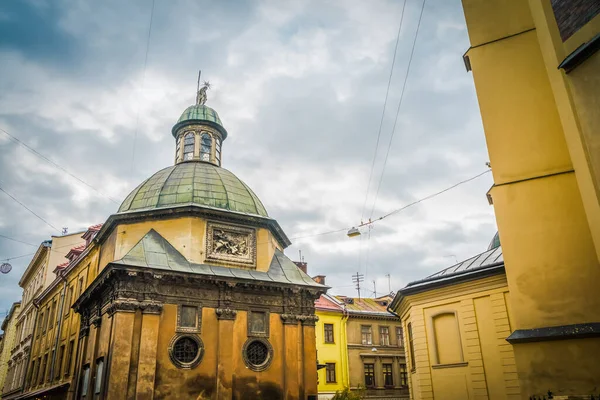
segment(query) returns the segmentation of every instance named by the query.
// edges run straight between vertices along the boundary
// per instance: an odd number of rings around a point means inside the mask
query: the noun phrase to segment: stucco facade
[[[12,352],[16,338],[16,322],[21,309],[21,302],[15,302],[11,307],[1,326],[3,332],[1,345],[0,346],[0,398],[2,398],[2,394],[7,384],[10,386],[14,372],[12,357]]]
[[[318,371],[318,385],[319,399],[330,399],[338,391],[342,391],[344,388],[349,387],[349,371],[347,345],[347,329],[346,325],[347,321],[347,316],[343,308],[343,303],[334,297],[327,295],[322,295],[315,303],[316,314],[318,318],[316,325],[316,343],[318,362],[321,367]]]
[[[600,88],[600,55],[597,51],[600,28],[600,9],[595,2],[553,0],[507,1],[482,1],[462,0],[472,48],[465,53],[473,73],[495,183],[489,194],[494,206],[503,250],[514,323],[507,339],[512,344],[515,355],[515,369],[520,385],[522,398],[547,395],[548,391],[561,396],[597,396],[600,385],[600,366],[595,355],[600,354],[600,299],[596,294],[596,283],[600,281],[600,225],[598,133],[600,126],[598,103]]]

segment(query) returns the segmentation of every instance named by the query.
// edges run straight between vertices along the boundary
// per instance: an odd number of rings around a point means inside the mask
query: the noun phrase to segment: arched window
[[[183,160],[191,160],[193,159],[194,151],[195,137],[193,132],[189,132],[185,134],[184,139],[184,147]]]
[[[219,166],[221,165],[221,142],[219,138],[215,138],[215,153],[216,161]]]
[[[209,162],[210,160],[212,143],[212,139],[210,135],[206,133],[203,133],[201,137],[201,139],[200,160]]]

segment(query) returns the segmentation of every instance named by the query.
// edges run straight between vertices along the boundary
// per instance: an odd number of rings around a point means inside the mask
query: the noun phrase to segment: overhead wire
[[[152,0],[152,4],[150,16],[150,20],[148,30],[146,47],[145,54],[144,63],[141,86],[142,90],[145,86],[145,82],[149,49],[152,28],[154,11],[155,7],[155,0]],[[139,127],[140,105],[139,107],[140,102],[138,101],[136,121],[133,144],[132,152],[131,169],[132,174],[134,169],[135,156],[135,152],[138,132]]]
[[[406,86],[411,67],[417,40],[420,29],[424,9],[426,0],[423,0],[422,6],[420,12],[415,35],[412,45],[411,51],[408,62],[407,68],[402,87],[400,97],[396,114],[385,157],[379,181],[377,187],[373,204],[369,219],[373,215],[377,200],[384,174],[395,132],[399,114],[405,93]]]
[[[17,199],[3,188],[0,185],[0,191],[4,192],[4,193],[17,203],[27,210],[32,214],[45,223],[45,224],[58,231],[60,231],[60,230],[32,210],[20,201]]]
[[[72,173],[65,168],[53,161],[49,158],[33,148],[29,146],[5,130],[0,127],[0,131],[4,133],[13,141],[26,149],[35,155],[57,168],[76,180],[94,191],[100,195],[117,204],[121,204],[118,201],[105,194],[91,185],[82,179]]]
[[[396,41],[389,75],[385,97],[379,126],[373,158],[368,181],[367,188],[365,195],[365,199],[363,205],[361,213],[361,221],[364,217],[364,213],[366,206],[370,189],[373,173],[378,151],[384,118],[388,100],[389,94],[397,53],[400,37],[403,22],[405,13],[406,0],[404,0],[402,8],[402,13],[398,29]]]
[[[0,234],[0,238],[2,238],[16,242],[32,246],[36,247],[40,245],[37,245],[23,241],[16,239],[13,238],[5,235]]]

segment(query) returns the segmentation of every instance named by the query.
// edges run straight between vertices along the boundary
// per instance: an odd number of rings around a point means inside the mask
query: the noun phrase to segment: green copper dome
[[[184,162],[159,171],[140,185],[130,193],[121,205],[118,211],[120,213],[131,211],[146,210],[187,205],[196,205],[217,208],[237,212],[267,217],[268,215],[262,203],[250,188],[232,173],[227,170],[208,163],[200,162]]]
[[[223,139],[226,139],[227,133],[216,111],[208,106],[200,104],[196,104],[187,108],[182,114],[173,128],[172,132],[174,136],[177,130],[186,123],[191,123],[195,122],[202,123],[208,123],[219,129],[224,135]]]

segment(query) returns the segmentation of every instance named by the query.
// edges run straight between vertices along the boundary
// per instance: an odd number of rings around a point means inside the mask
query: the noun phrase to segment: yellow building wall
[[[462,0],[472,47],[468,52],[478,97],[495,184],[491,191],[502,245],[513,310],[513,330],[542,328],[600,321],[600,298],[594,295],[600,276],[600,254],[599,149],[600,54],[596,54],[568,74],[556,67],[577,47],[600,31],[600,15],[596,17],[563,43],[560,37],[551,3],[543,0],[492,0],[488,1]],[[600,368],[594,356],[600,347],[598,339],[572,340],[515,344],[516,369],[524,397],[541,395],[551,390],[558,395],[587,395],[598,388]]]
[[[16,305],[14,311],[3,332],[3,337],[1,342],[0,363],[0,399],[2,396],[2,389],[4,386],[7,375],[8,367],[8,363],[11,357],[11,351],[15,345],[16,329],[16,324],[20,311],[20,305]]]
[[[348,358],[346,332],[346,324],[347,318],[340,312],[333,312],[318,310],[315,312],[319,319],[316,324],[316,337],[317,359],[320,364],[335,363],[336,367],[336,383],[326,383],[326,371],[324,367],[318,371],[318,390],[320,397],[340,391],[349,386]],[[324,324],[333,324],[334,343],[326,343],[324,336]]]
[[[521,399],[521,392],[516,374],[515,359],[512,346],[505,340],[512,331],[507,304],[508,286],[504,274],[407,296],[396,310],[402,317],[407,358],[410,358],[408,324],[411,324],[413,338],[414,360],[409,360],[409,380],[411,399],[463,400],[468,399]]]

